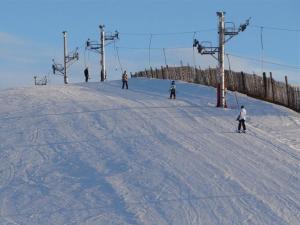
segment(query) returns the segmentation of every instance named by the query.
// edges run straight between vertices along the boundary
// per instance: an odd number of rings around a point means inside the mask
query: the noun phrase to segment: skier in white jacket
[[[237,119],[239,122],[238,128],[238,132],[242,131],[241,130],[241,126],[243,127],[243,131],[245,134],[246,130],[246,124],[245,126],[246,115],[246,110],[243,105],[242,107],[241,105],[241,110],[237,118]]]
[[[170,99],[172,99],[172,96],[175,100],[176,98],[176,87],[174,79],[171,83],[171,86],[169,90],[170,94]]]

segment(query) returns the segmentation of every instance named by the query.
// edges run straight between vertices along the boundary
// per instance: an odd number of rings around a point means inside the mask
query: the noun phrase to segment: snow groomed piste
[[[286,108],[257,100],[238,94],[239,106],[231,92],[227,94],[228,109],[215,108],[215,89],[208,87],[180,82],[176,82],[176,100],[168,99],[169,80],[129,79],[129,90],[121,90],[121,81],[112,81],[100,83],[72,84],[65,86],[49,86],[0,90],[0,224],[40,225],[61,224],[108,225],[131,224],[159,225],[260,224],[300,224],[300,115]],[[245,106],[248,114],[246,135],[236,133],[237,123],[236,119],[241,103]]]

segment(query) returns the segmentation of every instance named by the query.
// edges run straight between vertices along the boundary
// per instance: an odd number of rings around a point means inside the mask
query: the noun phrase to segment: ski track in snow
[[[237,124],[235,120],[238,112],[234,95],[228,92],[227,98],[229,109],[214,108],[215,92],[213,88],[181,82],[177,83],[177,100],[168,100],[169,81],[150,79],[129,79],[129,90],[121,90],[119,81],[96,83],[12,89],[0,91],[0,201],[0,224],[6,225],[13,224],[23,225],[40,224],[96,225],[103,224],[192,225],[227,224],[231,225],[262,224],[300,224],[300,114],[283,107],[259,101],[238,93],[239,103],[245,105],[248,112],[247,134],[239,134],[235,132]]]

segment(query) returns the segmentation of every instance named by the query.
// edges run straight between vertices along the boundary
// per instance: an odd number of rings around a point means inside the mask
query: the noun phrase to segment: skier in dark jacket
[[[128,76],[126,70],[125,70],[122,76],[122,80],[123,84],[122,83],[122,88],[123,90],[125,85],[126,85],[126,89],[128,89]]]
[[[88,82],[89,78],[89,74],[88,67],[86,67],[84,71],[85,81],[86,82]]]
[[[176,98],[176,87],[174,79],[171,83],[171,86],[169,90],[170,94],[170,99],[172,99],[172,96],[175,100]]]
[[[238,128],[238,132],[241,132],[241,127],[243,127],[243,131],[245,134],[246,130],[246,124],[245,126],[246,115],[246,110],[243,105],[242,107],[241,105],[241,110],[237,118],[237,121],[239,121]]]

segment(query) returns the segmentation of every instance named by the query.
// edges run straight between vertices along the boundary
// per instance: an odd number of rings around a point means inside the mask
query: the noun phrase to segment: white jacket
[[[244,108],[242,108],[239,115],[239,120],[243,120],[241,119],[246,120],[246,109]]]
[[[172,90],[175,91],[176,89],[176,85],[175,84],[171,85],[171,86],[169,90],[172,91]]]

